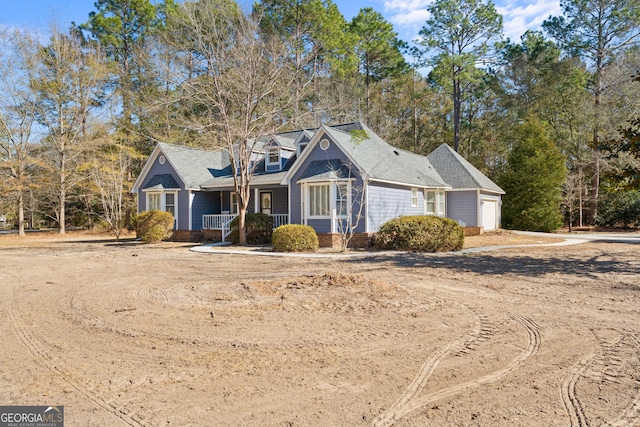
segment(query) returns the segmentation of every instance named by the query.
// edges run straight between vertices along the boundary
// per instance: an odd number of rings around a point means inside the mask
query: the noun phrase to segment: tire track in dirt
[[[249,305],[254,305],[255,301],[254,300],[255,298],[248,284],[242,283],[239,285],[232,285],[232,289],[236,295],[238,295],[243,302]]]
[[[621,384],[621,379],[625,375],[621,371],[623,363],[623,356],[619,354],[623,345],[630,340],[634,342],[634,348],[636,352],[640,346],[640,339],[634,335],[628,335],[622,334],[614,343],[601,342],[600,346],[603,350],[599,356],[593,354],[583,359],[571,368],[563,382],[561,388],[562,399],[570,418],[572,427],[590,427],[592,423],[588,420],[584,407],[576,393],[576,386],[581,378],[589,378],[606,383]],[[640,423],[640,392],[638,392],[628,406],[618,417],[603,424],[606,427],[637,427]],[[584,374],[589,367],[596,368],[603,365],[595,371],[596,377]]]
[[[640,425],[640,392],[635,395],[635,397],[627,408],[617,419],[609,421],[605,426],[616,427],[631,427]],[[635,344],[636,350],[640,349],[640,338],[634,335],[627,335]]]
[[[15,277],[17,285],[14,287],[8,311],[9,322],[11,329],[36,360],[40,360],[44,366],[79,393],[119,419],[129,426],[144,426],[143,423],[126,414],[123,410],[116,407],[113,403],[109,403],[103,398],[83,385],[72,380],[57,363],[58,359],[51,356],[44,346],[41,343],[24,325],[17,310],[17,298],[19,282]]]
[[[424,363],[411,383],[407,388],[404,394],[388,409],[386,414],[382,418],[378,418],[375,425],[385,426],[390,421],[394,421],[394,414],[419,395],[426,385],[428,380],[441,361],[453,351],[457,348],[461,349],[455,355],[460,355],[465,354],[474,349],[478,339],[486,328],[486,316],[475,314],[478,320],[475,329],[468,338],[456,341],[447,345]],[[438,301],[433,304],[445,303],[443,301]],[[462,306],[473,312],[465,305]]]
[[[563,401],[570,418],[570,425],[573,427],[589,427],[590,425],[586,416],[582,405],[576,394],[576,384],[584,372],[588,363],[594,356],[591,355],[582,360],[572,367],[569,374],[564,380],[561,387],[561,392]]]
[[[443,399],[497,380],[507,375],[522,365],[530,358],[538,352],[541,344],[540,327],[532,320],[526,317],[513,314],[512,319],[518,322],[526,331],[528,335],[528,345],[519,356],[503,368],[477,379],[465,382],[430,393],[422,397],[417,397],[418,392],[412,394],[413,398],[405,399],[401,398],[398,402],[405,402],[399,404],[397,403],[384,415],[373,423],[375,427],[383,427],[390,426],[410,413],[438,400]],[[426,365],[428,367],[427,372],[431,373],[445,356],[449,354],[450,345],[442,350],[421,368],[421,373]],[[422,381],[424,387],[429,376],[421,375],[425,377]],[[421,376],[420,373],[417,378]]]

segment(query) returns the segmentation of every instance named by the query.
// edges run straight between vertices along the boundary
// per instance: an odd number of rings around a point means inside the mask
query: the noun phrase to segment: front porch
[[[206,214],[202,216],[202,230],[213,230],[221,232],[221,241],[224,242],[231,232],[231,223],[237,216],[237,214]],[[273,218],[274,226],[273,224],[274,229],[278,227],[289,223],[289,214],[267,214]]]

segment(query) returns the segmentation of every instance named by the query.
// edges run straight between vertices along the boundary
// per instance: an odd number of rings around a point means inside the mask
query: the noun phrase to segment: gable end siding
[[[143,190],[149,183],[154,176],[159,175],[170,174],[174,179],[180,188],[177,194],[177,204],[178,220],[177,229],[182,230],[189,230],[189,196],[188,191],[185,190],[185,185],[168,161],[163,165],[159,163],[159,156],[158,156],[149,170],[145,178],[142,182],[140,188],[137,193],[138,203],[138,212],[142,212],[147,209],[146,202],[146,192]]]
[[[327,136],[326,138],[330,140],[330,145],[327,150],[323,150],[316,144],[314,148],[308,155],[291,178],[290,183],[290,223],[297,224],[303,224],[302,201],[302,187],[298,182],[304,174],[310,164],[315,161],[326,161],[336,159],[341,160],[344,164],[352,167],[352,188],[357,189],[351,194],[355,201],[352,205],[354,215],[358,213],[359,207],[357,202],[360,198],[362,193],[363,183],[357,169],[356,165],[352,165],[349,159],[335,143]],[[331,229],[331,223],[329,219],[309,219],[307,224],[313,227],[319,233],[329,232]],[[364,232],[366,225],[364,216],[359,222],[355,232]],[[361,215],[366,216],[366,205]]]

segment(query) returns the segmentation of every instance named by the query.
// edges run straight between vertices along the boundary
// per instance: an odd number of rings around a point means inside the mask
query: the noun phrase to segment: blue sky
[[[94,0],[0,0],[0,25],[15,27],[26,27],[45,30],[52,21],[64,28],[72,21],[79,23],[86,22],[88,15],[94,8]],[[363,7],[371,7],[383,14],[385,18],[393,24],[401,39],[409,41],[416,37],[420,29],[428,17],[426,8],[433,0],[333,0],[348,21]],[[561,15],[559,0],[493,0],[498,12],[503,15],[505,35],[515,41],[519,41],[521,34],[528,29],[538,29],[543,21],[551,15]],[[241,4],[251,4],[252,0],[241,0]]]

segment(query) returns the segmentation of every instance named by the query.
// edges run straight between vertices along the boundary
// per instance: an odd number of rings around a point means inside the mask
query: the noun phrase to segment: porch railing
[[[274,222],[273,227],[274,229],[282,225],[285,225],[289,223],[289,218],[288,214],[274,214],[270,215],[273,217]]]
[[[222,230],[225,224],[229,224],[237,215],[233,214],[224,214],[220,215],[203,215],[203,222],[202,229],[218,230]]]
[[[235,214],[222,214],[220,215],[203,215],[202,220],[202,228],[210,230],[222,230],[222,241],[224,242],[230,233],[230,224],[237,215]],[[278,227],[289,223],[289,218],[288,214],[272,214],[274,222],[274,229]]]

